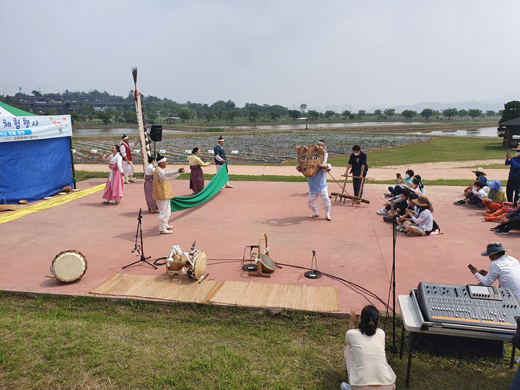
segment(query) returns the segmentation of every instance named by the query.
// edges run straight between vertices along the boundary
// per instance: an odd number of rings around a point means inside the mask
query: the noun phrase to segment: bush
[[[210,128],[204,129],[204,132],[223,132],[226,130],[223,128],[219,128],[214,127]]]

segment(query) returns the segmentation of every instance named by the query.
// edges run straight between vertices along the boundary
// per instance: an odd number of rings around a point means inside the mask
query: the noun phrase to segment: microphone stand
[[[388,360],[389,364],[393,357],[398,351],[396,345],[396,310],[395,312],[396,304],[396,282],[395,278],[396,264],[395,252],[397,235],[397,229],[396,231],[397,223],[397,216],[395,216],[393,220],[393,257],[392,274],[391,278],[392,278],[393,312],[393,344],[390,349],[391,354]]]
[[[321,272],[316,269],[315,271],[314,269],[314,265],[315,265],[317,269],[317,263],[316,252],[314,249],[312,252],[313,256],[311,262],[311,271],[305,272],[304,275],[306,278],[313,279],[317,279],[321,277],[322,276]]]
[[[152,257],[145,257],[144,252],[143,240],[142,231],[142,209],[140,209],[139,213],[138,220],[135,245],[133,250],[130,252],[134,253],[136,250],[140,255],[140,259],[137,261],[122,267],[122,269],[129,267],[138,263],[143,262],[149,265],[155,269],[157,269],[157,267],[150,263],[151,262],[146,261]],[[137,244],[138,236],[140,236],[140,245]]]

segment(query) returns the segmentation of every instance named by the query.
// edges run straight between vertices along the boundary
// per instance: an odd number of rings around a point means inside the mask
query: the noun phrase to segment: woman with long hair
[[[123,190],[124,172],[122,166],[122,157],[120,154],[120,149],[119,145],[114,145],[112,148],[112,154],[107,154],[102,158],[105,160],[110,160],[109,162],[110,174],[107,180],[105,191],[102,197],[102,202],[107,204],[114,200],[114,204],[119,204],[123,196]]]
[[[346,333],[346,346],[344,352],[349,383],[344,382],[340,384],[342,390],[370,390],[374,389],[385,390],[395,390],[395,384],[396,376],[386,359],[385,350],[385,334],[383,330],[377,327],[380,314],[378,310],[374,306],[370,305],[363,308],[360,317],[360,321],[357,329],[355,329],[356,309],[350,310],[350,320],[349,329]]]

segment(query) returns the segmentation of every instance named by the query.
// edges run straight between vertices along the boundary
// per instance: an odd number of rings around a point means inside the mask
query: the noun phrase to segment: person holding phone
[[[469,267],[471,271],[482,285],[490,286],[498,279],[500,288],[510,289],[520,301],[520,264],[517,259],[514,258],[505,254],[508,250],[504,249],[501,243],[494,242],[487,245],[486,251],[481,254],[483,256],[488,256],[491,262],[489,269],[489,271],[483,270],[477,270],[474,266]]]
[[[414,171],[410,169],[405,172],[405,176],[404,179],[400,173],[396,173],[396,182],[398,184],[394,187],[390,186],[388,188],[389,193],[385,193],[386,198],[387,197],[393,197],[399,195],[401,192],[404,185],[405,187],[407,183],[411,186],[414,175]]]

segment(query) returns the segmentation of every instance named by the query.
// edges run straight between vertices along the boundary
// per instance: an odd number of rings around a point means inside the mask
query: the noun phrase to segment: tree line
[[[158,120],[163,121],[167,118],[180,118],[183,122],[196,119],[203,122],[221,121],[234,122],[237,118],[241,121],[277,121],[281,119],[290,119],[307,118],[311,120],[350,120],[377,119],[381,120],[403,118],[408,120],[419,116],[425,119],[444,117],[451,120],[455,117],[469,117],[474,119],[485,116],[490,117],[501,115],[502,111],[483,111],[478,109],[460,110],[450,108],[440,111],[427,108],[421,111],[405,110],[397,114],[395,109],[376,110],[372,113],[368,113],[364,110],[360,110],[356,113],[346,109],[340,113],[329,110],[322,113],[315,110],[307,109],[307,104],[301,104],[299,110],[291,109],[278,105],[247,103],[242,107],[237,107],[233,101],[218,100],[212,104],[188,102],[184,103],[179,103],[166,98],[161,99],[155,96],[142,96],[143,109],[147,123],[154,123]],[[72,92],[67,90],[62,94],[42,94],[34,89],[31,95],[43,98],[59,98],[66,100],[84,101],[79,110],[67,112],[75,121],[86,122],[97,118],[106,124],[115,122],[132,124],[136,122],[134,106],[134,91],[130,90],[127,97],[118,96],[94,90],[87,93],[78,91]],[[31,96],[20,92],[12,96],[0,96],[1,101],[26,111],[30,109],[18,103],[24,98]],[[92,101],[99,98],[110,99],[117,104],[115,108],[96,109],[95,103],[89,103],[89,99]],[[38,114],[49,116],[64,113],[52,108]]]

